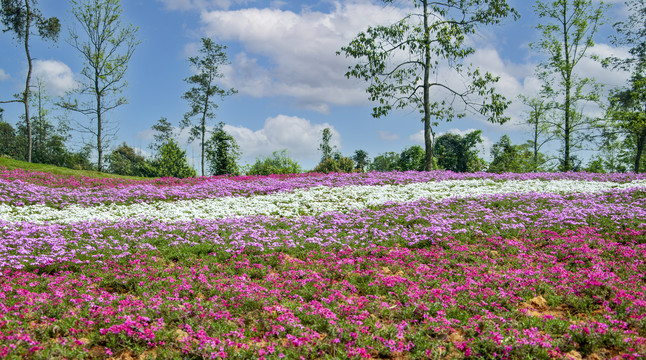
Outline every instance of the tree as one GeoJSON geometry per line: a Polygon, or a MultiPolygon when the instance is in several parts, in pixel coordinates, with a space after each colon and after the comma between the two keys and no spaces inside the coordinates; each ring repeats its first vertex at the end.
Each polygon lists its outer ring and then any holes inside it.
{"type": "Polygon", "coordinates": [[[4,31],[9,31],[13,32],[16,38],[23,44],[27,61],[27,74],[25,82],[25,89],[21,95],[18,95],[19,99],[15,100],[0,101],[0,103],[4,103],[19,102],[23,103],[25,111],[24,116],[27,127],[28,144],[27,149],[27,161],[31,163],[32,144],[30,111],[29,113],[30,87],[31,77],[33,68],[32,59],[30,51],[30,35],[39,35],[42,39],[56,41],[60,31],[60,23],[58,18],[54,17],[47,18],[43,16],[37,7],[37,0],[1,0],[0,19],[6,28],[4,31]],[[37,29],[37,34],[32,32],[34,27],[37,29]]]}
{"type": "Polygon", "coordinates": [[[425,168],[425,153],[421,146],[415,145],[407,148],[402,151],[399,156],[399,169],[402,171],[411,171],[409,170],[423,171],[425,168]]]}
{"type": "Polygon", "coordinates": [[[313,171],[320,173],[330,173],[334,172],[345,173],[349,173],[354,172],[355,168],[355,163],[351,158],[345,157],[338,153],[335,153],[333,157],[329,157],[327,158],[316,166],[313,171]]]}
{"type": "Polygon", "coordinates": [[[375,171],[384,172],[395,171],[400,170],[399,154],[392,152],[385,152],[387,153],[380,154],[375,157],[369,167],[370,170],[375,171]]]}
{"type": "Polygon", "coordinates": [[[223,129],[224,123],[220,122],[213,132],[210,139],[205,143],[206,156],[209,166],[210,173],[214,175],[240,175],[240,170],[237,163],[240,156],[240,152],[239,147],[234,138],[223,129]]]}
{"type": "Polygon", "coordinates": [[[215,117],[214,111],[218,106],[214,101],[216,96],[222,99],[237,92],[233,89],[226,90],[222,89],[215,83],[217,79],[222,77],[219,66],[228,64],[225,51],[227,46],[216,44],[209,38],[202,38],[202,48],[198,51],[202,56],[190,57],[188,61],[197,73],[184,80],[188,83],[194,86],[181,97],[190,103],[191,110],[185,114],[181,126],[183,128],[190,127],[190,134],[189,141],[193,141],[200,137],[202,177],[205,173],[205,152],[207,128],[207,120],[215,117]],[[193,124],[192,118],[198,117],[200,122],[193,124]]]}
{"type": "Polygon", "coordinates": [[[640,166],[641,164],[642,155],[646,146],[646,78],[638,74],[631,78],[629,88],[618,89],[612,90],[609,99],[610,104],[607,115],[613,127],[621,132],[629,138],[633,146],[633,171],[638,174],[641,170],[640,166]]]}
{"type": "Polygon", "coordinates": [[[357,149],[351,159],[355,161],[356,165],[356,169],[360,171],[360,172],[364,172],[368,167],[370,163],[370,161],[368,157],[368,153],[366,151],[359,149],[358,151],[357,149]]]}
{"type": "Polygon", "coordinates": [[[540,20],[536,28],[541,32],[541,38],[538,42],[530,44],[533,49],[546,54],[548,58],[539,64],[538,71],[539,78],[543,81],[542,93],[546,96],[555,99],[554,108],[563,114],[551,124],[555,135],[563,141],[563,152],[561,160],[561,171],[572,171],[572,145],[583,143],[590,131],[594,127],[593,120],[584,115],[576,106],[581,102],[599,102],[600,87],[591,78],[578,76],[574,70],[585,57],[599,59],[595,57],[586,55],[589,49],[594,45],[593,37],[602,21],[603,14],[607,6],[602,3],[596,6],[593,0],[553,0],[548,2],[538,0],[535,6],[535,11],[540,20]]]}
{"type": "Polygon", "coordinates": [[[15,145],[15,131],[13,127],[8,123],[0,120],[0,156],[4,156],[15,157],[17,153],[15,145]]]}
{"type": "Polygon", "coordinates": [[[445,134],[439,137],[435,144],[435,152],[437,156],[438,165],[444,169],[456,172],[474,172],[483,170],[484,166],[484,161],[478,157],[478,150],[474,147],[482,141],[481,136],[482,130],[476,130],[463,136],[455,134],[445,134]]]}
{"type": "Polygon", "coordinates": [[[297,174],[303,172],[300,166],[296,161],[289,158],[287,151],[284,149],[280,151],[274,151],[271,156],[267,157],[257,158],[256,161],[247,172],[248,175],[260,175],[283,174],[297,174]]]}
{"type": "MultiPolygon", "coordinates": [[[[354,38],[348,46],[341,48],[346,56],[362,60],[348,70],[345,76],[359,78],[371,83],[366,90],[370,100],[379,103],[373,110],[373,117],[385,116],[394,109],[411,107],[423,114],[426,159],[425,170],[431,170],[433,166],[435,133],[433,129],[441,120],[448,121],[465,116],[467,110],[478,112],[494,123],[503,123],[509,119],[502,114],[509,104],[504,97],[498,94],[493,86],[499,79],[488,73],[482,74],[478,69],[464,68],[462,62],[476,51],[468,42],[467,37],[475,33],[480,25],[497,24],[510,15],[518,19],[518,13],[503,0],[448,0],[440,1],[414,0],[415,8],[419,10],[392,25],[371,27],[354,38]],[[445,65],[462,75],[470,80],[462,87],[452,84],[451,80],[456,78],[455,74],[446,70],[445,65]],[[445,96],[430,99],[432,90],[443,92],[445,96]],[[453,107],[456,99],[464,105],[463,110],[453,107]],[[450,74],[442,81],[438,78],[444,74],[450,74]]],[[[383,0],[385,4],[393,0],[383,0]]]]}
{"type": "Polygon", "coordinates": [[[631,56],[627,58],[623,58],[611,57],[604,60],[604,65],[611,65],[615,68],[620,68],[624,70],[630,70],[634,73],[643,75],[646,70],[646,3],[642,0],[629,0],[625,2],[630,10],[630,14],[627,21],[618,22],[613,25],[619,36],[611,36],[611,42],[615,45],[628,47],[631,56]]]}
{"type": "Polygon", "coordinates": [[[137,154],[133,148],[129,146],[124,142],[124,143],[111,152],[105,159],[108,164],[108,172],[115,174],[130,176],[149,177],[155,177],[155,172],[151,165],[146,160],[144,156],[137,154]]]}
{"type": "Polygon", "coordinates": [[[330,141],[332,137],[331,128],[326,128],[322,130],[322,137],[321,142],[319,146],[319,150],[321,151],[322,155],[321,159],[321,163],[325,162],[327,159],[332,157],[332,154],[335,149],[336,148],[330,145],[330,141]]]}
{"type": "Polygon", "coordinates": [[[123,26],[120,19],[122,11],[119,0],[71,0],[73,17],[79,22],[84,40],[76,29],[70,27],[70,45],[80,53],[85,62],[81,74],[80,87],[75,91],[79,95],[84,95],[88,97],[87,101],[79,103],[78,99],[62,101],[59,105],[68,110],[74,111],[86,116],[91,120],[89,125],[78,123],[81,131],[91,134],[96,139],[95,148],[98,154],[97,170],[102,171],[103,152],[109,145],[110,140],[116,133],[117,129],[106,117],[107,112],[127,103],[127,98],[120,96],[127,84],[125,77],[129,62],[134,52],[135,48],[139,43],[136,39],[137,28],[132,25],[123,26]]]}
{"type": "Polygon", "coordinates": [[[552,104],[546,101],[544,98],[538,97],[531,98],[523,95],[518,96],[524,104],[530,108],[530,109],[526,123],[530,125],[532,129],[532,139],[529,141],[532,149],[532,161],[530,171],[535,172],[545,163],[544,155],[541,159],[540,149],[547,143],[554,139],[554,135],[550,132],[550,128],[545,117],[552,108],[552,104]]]}
{"type": "Polygon", "coordinates": [[[175,141],[174,139],[171,139],[161,146],[155,158],[151,164],[157,176],[162,177],[173,177],[180,178],[195,177],[197,172],[188,164],[186,157],[186,152],[182,150],[175,141]]]}
{"type": "Polygon", "coordinates": [[[150,149],[158,151],[161,146],[166,143],[173,138],[174,132],[173,127],[166,117],[161,117],[157,122],[157,123],[151,127],[157,133],[153,135],[154,139],[154,143],[150,145],[150,149]]]}
{"type": "Polygon", "coordinates": [[[508,172],[514,172],[518,173],[523,172],[523,166],[520,147],[512,144],[508,136],[504,134],[499,141],[492,146],[492,153],[493,159],[488,168],[489,172],[499,173],[508,172]]]}

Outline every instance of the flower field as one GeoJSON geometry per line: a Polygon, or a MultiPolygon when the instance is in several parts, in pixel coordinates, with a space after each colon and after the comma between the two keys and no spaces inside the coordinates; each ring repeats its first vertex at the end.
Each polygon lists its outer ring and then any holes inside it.
{"type": "Polygon", "coordinates": [[[0,168],[0,358],[19,359],[334,359],[357,358],[396,359],[630,359],[646,357],[646,176],[631,174],[457,174],[449,172],[424,172],[274,176],[258,177],[134,180],[75,178],[0,168]]]}

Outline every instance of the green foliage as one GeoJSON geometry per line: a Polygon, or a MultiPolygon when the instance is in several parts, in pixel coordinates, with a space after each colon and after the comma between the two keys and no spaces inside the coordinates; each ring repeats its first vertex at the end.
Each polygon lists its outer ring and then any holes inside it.
{"type": "Polygon", "coordinates": [[[240,170],[237,163],[240,156],[240,152],[239,147],[234,138],[223,129],[224,123],[220,122],[205,145],[206,151],[206,157],[208,164],[210,173],[214,175],[240,175],[240,170]]]}
{"type": "Polygon", "coordinates": [[[235,89],[223,90],[214,82],[223,76],[218,67],[228,64],[227,57],[225,52],[226,46],[216,44],[209,38],[202,38],[202,46],[199,51],[200,56],[190,57],[188,60],[191,66],[197,73],[183,80],[193,86],[181,97],[189,102],[191,110],[185,114],[181,126],[183,128],[190,127],[190,141],[200,138],[202,175],[204,177],[205,171],[207,120],[213,119],[215,115],[214,111],[218,106],[214,101],[216,97],[222,98],[236,93],[235,89]],[[193,117],[199,117],[198,124],[193,124],[193,117]]]}
{"type": "Polygon", "coordinates": [[[143,156],[136,154],[135,150],[124,142],[124,143],[111,152],[105,159],[108,164],[108,172],[115,174],[121,175],[143,177],[155,177],[155,171],[150,163],[143,156]]]}
{"type": "Polygon", "coordinates": [[[0,155],[7,156],[14,158],[18,155],[15,144],[15,131],[13,127],[8,122],[0,121],[0,155]]]}
{"type": "Polygon", "coordinates": [[[134,53],[135,47],[140,43],[135,39],[138,28],[132,25],[122,26],[121,21],[121,10],[120,0],[71,0],[72,8],[71,12],[80,27],[81,31],[71,28],[70,33],[69,44],[80,53],[85,62],[76,92],[77,96],[86,96],[87,100],[79,103],[78,98],[73,99],[67,98],[58,104],[65,109],[76,112],[88,117],[90,123],[82,126],[82,131],[91,134],[95,140],[95,149],[98,154],[97,170],[102,171],[104,158],[103,151],[109,147],[109,139],[116,134],[117,129],[105,116],[107,112],[127,103],[127,98],[120,96],[127,84],[125,77],[129,61],[134,53]]]}
{"type": "Polygon", "coordinates": [[[625,2],[629,11],[628,19],[625,21],[618,22],[613,25],[617,31],[619,36],[615,36],[611,37],[611,42],[617,46],[629,48],[630,57],[624,58],[611,57],[604,60],[604,65],[612,64],[614,68],[620,68],[624,70],[630,70],[634,73],[643,75],[646,70],[646,3],[642,0],[628,0],[625,2]]]}
{"type": "Polygon", "coordinates": [[[178,178],[195,177],[197,172],[188,164],[186,157],[186,152],[182,150],[175,141],[174,139],[171,139],[161,146],[157,155],[151,164],[155,172],[157,177],[174,177],[178,178]]]}
{"type": "Polygon", "coordinates": [[[24,48],[28,66],[25,84],[25,88],[22,94],[17,96],[17,100],[0,101],[0,103],[19,102],[23,103],[25,111],[24,116],[27,128],[27,160],[31,163],[32,153],[32,144],[30,110],[29,102],[30,100],[30,85],[33,66],[32,59],[30,52],[30,36],[37,35],[43,39],[56,41],[60,31],[60,23],[58,18],[54,17],[48,18],[44,17],[38,9],[36,0],[1,0],[0,21],[5,27],[4,32],[8,31],[13,32],[16,37],[22,44],[24,48]],[[35,26],[37,33],[32,33],[32,28],[35,26]]]}
{"type": "Polygon", "coordinates": [[[327,159],[332,157],[332,153],[336,149],[330,145],[330,141],[332,137],[331,128],[326,128],[322,130],[322,137],[321,142],[319,146],[319,150],[321,151],[322,155],[321,159],[321,163],[324,163],[327,159]]]}
{"type": "Polygon", "coordinates": [[[340,172],[343,173],[350,173],[355,171],[355,165],[354,161],[350,158],[341,156],[340,154],[336,153],[333,157],[329,157],[320,163],[314,168],[313,172],[326,173],[340,172]]]}
{"type": "Polygon", "coordinates": [[[47,18],[43,16],[37,7],[38,4],[36,0],[1,0],[0,18],[2,23],[6,28],[5,31],[10,31],[14,33],[18,40],[22,41],[30,35],[32,31],[31,26],[35,25],[38,35],[42,38],[56,41],[60,32],[60,24],[59,19],[55,17],[47,18]]]}
{"type": "Polygon", "coordinates": [[[524,104],[530,108],[526,122],[532,129],[532,136],[529,142],[532,154],[529,171],[536,172],[541,170],[546,161],[540,151],[543,146],[554,139],[554,135],[551,131],[550,125],[545,117],[552,110],[553,104],[540,96],[532,98],[522,95],[518,96],[524,104]],[[542,155],[543,159],[539,159],[542,155]]]}
{"type": "Polygon", "coordinates": [[[399,154],[392,152],[386,152],[375,157],[369,167],[369,170],[374,171],[386,172],[399,170],[400,163],[399,154]]]}
{"type": "Polygon", "coordinates": [[[256,161],[247,172],[247,175],[260,175],[283,174],[295,174],[303,172],[300,166],[296,161],[288,157],[287,150],[284,149],[280,151],[274,151],[271,156],[267,157],[257,158],[256,161]]]}
{"type": "Polygon", "coordinates": [[[474,172],[484,170],[484,161],[478,157],[478,152],[476,145],[482,142],[481,136],[482,130],[477,130],[463,136],[455,134],[445,134],[439,137],[435,144],[435,150],[438,160],[438,165],[444,169],[456,172],[474,172]]]}
{"type": "Polygon", "coordinates": [[[632,158],[633,172],[638,173],[643,170],[641,166],[643,153],[646,146],[646,78],[640,74],[633,74],[630,80],[630,87],[616,89],[611,92],[609,99],[610,105],[607,111],[607,116],[609,119],[609,125],[627,137],[624,144],[628,146],[630,154],[628,157],[632,158]]]}
{"type": "Polygon", "coordinates": [[[400,153],[399,158],[399,170],[404,171],[415,170],[420,171],[424,171],[426,163],[425,160],[426,155],[424,150],[420,145],[415,145],[405,149],[400,153]]]}
{"type": "Polygon", "coordinates": [[[535,11],[539,18],[539,24],[535,26],[541,35],[540,40],[530,45],[533,49],[545,54],[547,58],[538,67],[538,77],[543,81],[542,94],[545,98],[555,99],[552,106],[559,114],[550,124],[553,134],[562,141],[563,154],[560,160],[562,172],[573,170],[573,161],[572,150],[589,140],[589,136],[596,127],[595,120],[584,115],[576,105],[582,102],[599,102],[600,86],[591,78],[577,76],[575,69],[584,58],[599,59],[596,57],[587,55],[588,50],[594,46],[593,38],[603,21],[603,14],[607,7],[604,3],[598,4],[592,0],[553,0],[551,1],[537,1],[535,11]]]}
{"type": "Polygon", "coordinates": [[[356,150],[354,154],[351,158],[355,161],[356,165],[356,170],[363,172],[368,168],[370,164],[370,160],[367,152],[361,149],[357,150],[356,150]]]}
{"type": "MultiPolygon", "coordinates": [[[[510,15],[517,19],[518,13],[503,0],[490,0],[440,1],[416,0],[414,13],[391,25],[371,27],[357,35],[348,46],[341,48],[346,57],[360,59],[357,65],[351,66],[345,76],[366,80],[369,84],[367,91],[370,100],[378,104],[373,110],[373,117],[387,116],[393,109],[413,108],[423,114],[425,144],[426,148],[426,170],[433,166],[433,127],[437,126],[441,120],[448,121],[465,116],[465,108],[476,111],[495,123],[503,123],[508,119],[503,113],[510,103],[492,87],[499,78],[462,64],[465,58],[475,53],[475,48],[468,43],[468,36],[474,34],[481,25],[497,24],[510,15]],[[441,79],[446,65],[469,79],[464,89],[452,88],[447,79],[441,79]],[[444,91],[444,95],[431,99],[431,90],[444,91]],[[456,99],[463,104],[464,108],[455,108],[456,99]],[[431,81],[431,77],[439,79],[431,81]]],[[[383,1],[390,4],[390,0],[383,1]]]]}
{"type": "Polygon", "coordinates": [[[157,123],[151,127],[157,133],[153,135],[155,141],[150,146],[151,149],[157,151],[159,150],[161,146],[173,138],[174,130],[172,124],[168,121],[166,117],[161,117],[157,122],[157,123]]]}
{"type": "Polygon", "coordinates": [[[507,135],[503,135],[499,141],[492,146],[492,153],[493,159],[488,168],[489,172],[501,173],[506,172],[522,172],[523,166],[519,146],[513,145],[507,135]]]}

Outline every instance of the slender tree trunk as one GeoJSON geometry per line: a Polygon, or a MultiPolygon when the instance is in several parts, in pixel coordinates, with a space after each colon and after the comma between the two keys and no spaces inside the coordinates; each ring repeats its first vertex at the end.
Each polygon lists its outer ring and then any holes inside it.
{"type": "Polygon", "coordinates": [[[209,98],[208,93],[206,96],[203,113],[202,115],[201,126],[201,176],[205,176],[205,145],[206,125],[206,117],[208,109],[208,102],[209,98]]]}
{"type": "Polygon", "coordinates": [[[29,48],[29,40],[31,17],[30,5],[28,0],[25,0],[26,12],[26,18],[25,25],[26,29],[25,34],[24,46],[28,64],[28,70],[25,85],[25,90],[23,94],[23,100],[25,111],[25,119],[27,127],[28,142],[27,161],[31,164],[32,152],[32,128],[30,119],[29,106],[30,84],[33,66],[29,48]]]}
{"type": "Polygon", "coordinates": [[[564,73],[565,87],[565,101],[564,124],[564,158],[563,171],[571,171],[570,154],[570,140],[571,96],[571,76],[572,74],[569,56],[569,40],[567,23],[568,21],[567,15],[568,1],[563,2],[562,18],[564,41],[564,45],[565,69],[563,69],[564,73]]]}
{"type": "Polygon", "coordinates": [[[423,0],[424,22],[424,35],[425,57],[423,93],[424,101],[424,135],[426,158],[425,170],[428,171],[433,170],[434,146],[434,134],[431,128],[430,107],[430,74],[431,60],[430,37],[430,31],[428,21],[428,0],[423,0]]]}
{"type": "Polygon", "coordinates": [[[538,122],[540,118],[538,112],[536,112],[535,115],[534,134],[533,165],[533,171],[537,173],[538,167],[538,134],[539,126],[538,122]]]}
{"type": "Polygon", "coordinates": [[[96,101],[97,130],[97,143],[98,161],[97,165],[98,171],[102,171],[102,158],[103,154],[102,143],[102,112],[101,95],[99,87],[99,77],[98,68],[95,67],[95,75],[94,82],[96,101]]]}

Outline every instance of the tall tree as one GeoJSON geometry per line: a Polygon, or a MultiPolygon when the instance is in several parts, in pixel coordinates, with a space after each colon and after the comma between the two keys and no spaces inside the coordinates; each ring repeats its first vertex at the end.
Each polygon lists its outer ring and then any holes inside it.
{"type": "Polygon", "coordinates": [[[174,136],[174,130],[172,125],[166,117],[161,117],[156,124],[151,127],[157,133],[153,135],[154,137],[154,143],[150,145],[150,149],[157,151],[174,136]]]}
{"type": "Polygon", "coordinates": [[[74,28],[70,28],[70,37],[68,41],[72,47],[78,51],[84,60],[84,67],[81,72],[82,77],[81,84],[75,93],[89,97],[87,101],[79,103],[78,99],[64,101],[59,104],[64,108],[80,113],[90,118],[90,124],[77,123],[82,131],[90,134],[96,139],[95,148],[98,153],[98,159],[97,170],[102,171],[103,152],[109,145],[109,140],[116,134],[117,126],[112,124],[105,116],[107,112],[127,103],[127,99],[121,94],[127,85],[125,78],[129,62],[139,42],[135,39],[138,28],[132,25],[122,25],[121,20],[122,9],[119,0],[71,0],[72,6],[72,14],[82,29],[80,33],[74,28]]]}
{"type": "Polygon", "coordinates": [[[518,96],[524,104],[530,108],[526,122],[527,124],[531,126],[532,133],[532,137],[528,144],[531,145],[532,151],[531,171],[536,172],[545,162],[544,158],[540,152],[541,149],[544,145],[553,140],[554,134],[550,131],[550,127],[546,119],[546,117],[551,109],[552,104],[541,97],[529,97],[522,95],[518,96]]]}
{"type": "Polygon", "coordinates": [[[417,145],[413,145],[405,149],[400,153],[399,158],[399,170],[402,171],[411,171],[409,170],[423,171],[425,167],[425,153],[421,146],[417,145]]]}
{"type": "Polygon", "coordinates": [[[43,16],[37,7],[37,0],[1,0],[0,19],[5,27],[4,32],[9,31],[13,32],[18,41],[22,42],[27,60],[27,74],[25,82],[25,89],[21,95],[18,95],[18,100],[12,100],[0,101],[0,103],[21,102],[24,106],[24,115],[27,127],[28,137],[28,144],[27,161],[31,162],[32,145],[31,126],[31,122],[29,109],[30,91],[30,85],[33,67],[32,58],[30,51],[30,36],[35,35],[39,36],[43,39],[56,41],[60,31],[60,23],[58,18],[54,17],[47,18],[43,16]]]}
{"type": "MultiPolygon", "coordinates": [[[[446,0],[442,1],[414,0],[415,11],[393,25],[371,27],[360,34],[342,49],[346,56],[361,59],[358,64],[349,68],[346,77],[355,77],[370,82],[367,91],[370,100],[379,103],[373,110],[373,117],[385,116],[394,109],[411,107],[420,111],[423,115],[426,160],[424,169],[429,170],[433,167],[435,133],[433,129],[441,120],[448,121],[465,116],[468,110],[479,112],[494,123],[504,123],[508,118],[503,114],[509,103],[505,98],[496,92],[493,86],[499,78],[462,64],[476,50],[468,44],[468,36],[474,34],[481,25],[497,24],[510,15],[516,19],[520,15],[503,0],[446,0]],[[453,80],[457,78],[446,66],[469,79],[466,84],[456,86],[453,80]],[[444,95],[431,99],[431,93],[435,90],[444,95]],[[456,98],[463,106],[462,110],[454,107],[456,98]],[[451,74],[442,79],[443,74],[451,74]]],[[[381,0],[388,5],[393,0],[381,0]]]]}
{"type": "Polygon", "coordinates": [[[240,170],[237,163],[240,156],[240,149],[235,139],[224,130],[224,123],[220,122],[214,130],[210,138],[205,144],[206,156],[209,166],[210,173],[214,175],[240,175],[240,170]]]}
{"type": "Polygon", "coordinates": [[[355,161],[356,165],[356,169],[360,171],[360,172],[364,172],[368,167],[370,163],[370,158],[369,160],[368,154],[365,150],[359,149],[360,150],[356,150],[354,154],[351,158],[355,161]]]}
{"type": "Polygon", "coordinates": [[[633,172],[638,173],[641,171],[640,166],[644,150],[646,147],[646,77],[639,75],[635,75],[630,79],[630,88],[617,89],[611,92],[609,99],[610,103],[607,116],[614,128],[618,129],[631,140],[627,143],[633,144],[634,148],[632,152],[634,153],[633,172]]]}
{"type": "Polygon", "coordinates": [[[174,139],[171,138],[159,148],[158,152],[151,163],[151,166],[154,170],[155,175],[161,177],[174,177],[179,178],[196,177],[196,171],[189,164],[186,157],[186,151],[182,150],[174,139]]]}
{"type": "Polygon", "coordinates": [[[484,170],[484,161],[478,157],[478,150],[475,145],[482,143],[481,134],[482,130],[475,130],[463,136],[451,133],[440,136],[435,144],[437,156],[438,165],[447,170],[458,172],[472,172],[484,170]]]}
{"type": "Polygon", "coordinates": [[[190,57],[188,61],[197,73],[184,80],[189,84],[194,86],[183,95],[183,99],[188,100],[191,110],[185,114],[181,126],[183,128],[190,127],[190,136],[189,141],[193,141],[198,138],[201,138],[200,144],[201,148],[201,175],[205,176],[205,152],[207,129],[207,121],[215,117],[214,111],[218,106],[215,102],[216,97],[222,98],[236,93],[237,91],[233,89],[226,90],[222,89],[216,84],[216,80],[223,77],[219,67],[228,64],[225,51],[227,46],[216,44],[209,38],[202,38],[202,46],[199,52],[201,56],[190,57]],[[193,124],[193,117],[198,117],[198,124],[193,124]]]}
{"type": "Polygon", "coordinates": [[[335,149],[330,143],[332,137],[331,128],[324,128],[321,133],[321,142],[319,146],[319,150],[321,151],[322,155],[321,159],[321,163],[325,162],[328,159],[332,157],[332,154],[335,149]]]}
{"type": "Polygon", "coordinates": [[[629,52],[631,56],[624,58],[611,57],[604,60],[605,65],[611,65],[615,68],[620,68],[624,70],[632,70],[633,73],[642,74],[646,69],[646,3],[642,0],[627,0],[626,4],[629,10],[628,20],[615,23],[614,26],[619,35],[611,37],[611,42],[615,45],[629,47],[629,52]]]}
{"type": "Polygon", "coordinates": [[[539,77],[543,82],[542,92],[548,97],[555,99],[554,108],[562,113],[552,125],[555,133],[563,142],[563,152],[561,160],[561,171],[572,171],[572,144],[581,144],[584,139],[575,136],[585,136],[590,129],[594,127],[591,119],[584,115],[576,106],[582,102],[598,102],[600,89],[593,79],[576,74],[575,69],[585,57],[597,59],[587,53],[594,44],[593,38],[602,22],[604,12],[607,6],[594,0],[562,0],[542,1],[538,0],[534,8],[540,22],[536,27],[541,35],[540,41],[530,44],[533,49],[548,55],[546,59],[539,64],[538,71],[539,77]]]}

